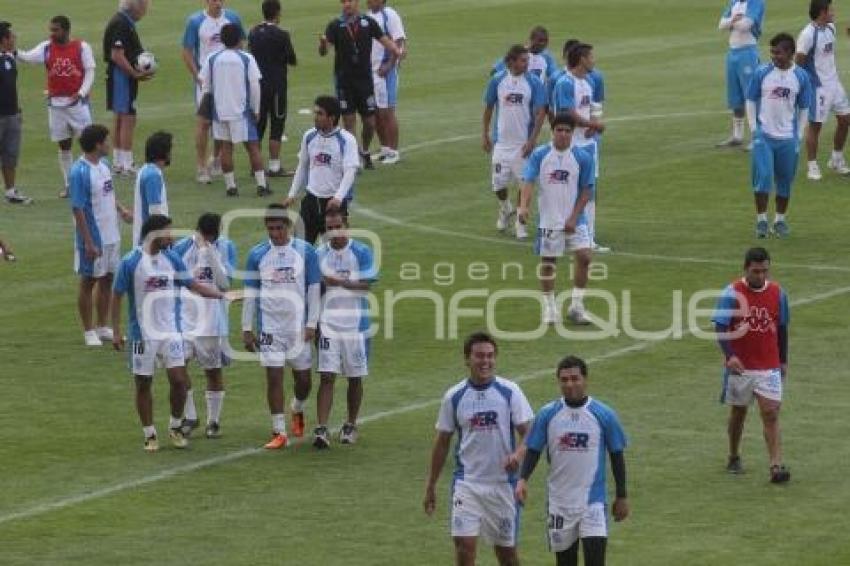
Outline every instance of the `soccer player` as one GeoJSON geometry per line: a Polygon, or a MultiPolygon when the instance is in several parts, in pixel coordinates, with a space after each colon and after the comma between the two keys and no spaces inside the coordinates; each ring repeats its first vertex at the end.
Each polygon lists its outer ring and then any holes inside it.
{"type": "Polygon", "coordinates": [[[478,332],[469,336],[464,342],[464,355],[470,376],[449,389],[443,398],[438,417],[423,505],[426,513],[432,516],[436,507],[436,485],[449,452],[452,436],[457,432],[456,465],[452,487],[451,533],[454,540],[457,565],[472,566],[476,564],[477,542],[479,537],[493,545],[500,566],[517,566],[519,562],[516,549],[519,515],[519,507],[515,501],[513,489],[522,455],[523,440],[530,429],[533,412],[523,392],[516,383],[495,375],[497,348],[495,340],[486,333],[478,332]]]}
{"type": "Polygon", "coordinates": [[[823,177],[817,162],[818,140],[822,126],[831,111],[835,113],[837,123],[833,143],[833,150],[827,166],[842,175],[850,174],[850,168],[847,164],[843,152],[850,126],[850,101],[840,80],[835,61],[835,36],[834,9],[830,0],[811,0],[809,12],[812,21],[802,30],[797,41],[796,63],[807,71],[814,95],[809,110],[809,121],[806,136],[807,164],[807,179],[818,181],[823,177]]]}
{"type": "Polygon", "coordinates": [[[0,164],[5,190],[5,200],[12,204],[32,204],[32,199],[19,191],[16,186],[16,171],[21,145],[22,123],[21,111],[18,103],[17,80],[17,67],[15,57],[15,47],[16,37],[9,22],[0,21],[0,164]]]}
{"type": "MultiPolygon", "coordinates": [[[[505,56],[506,70],[496,74],[489,80],[484,96],[482,147],[486,153],[492,153],[492,188],[500,204],[496,230],[505,231],[510,219],[516,212],[510,201],[508,193],[509,185],[520,180],[527,158],[535,147],[546,114],[547,104],[544,86],[540,78],[528,71],[529,54],[527,48],[521,45],[513,45],[505,56]]],[[[517,218],[515,226],[517,239],[524,239],[528,237],[526,225],[517,218]]]]}
{"type": "Polygon", "coordinates": [[[164,169],[171,164],[172,136],[169,132],[157,131],[147,138],[145,149],[145,164],[138,172],[135,184],[133,218],[133,245],[141,245],[141,227],[150,216],[155,214],[168,216],[168,203],[166,187],[164,177],[164,169]]]}
{"type": "Polygon", "coordinates": [[[523,223],[528,221],[530,204],[535,185],[539,186],[538,203],[539,215],[535,251],[542,258],[539,274],[545,305],[543,319],[545,323],[557,323],[560,318],[554,292],[555,269],[557,258],[570,251],[574,254],[575,278],[568,318],[576,324],[583,325],[591,324],[585,313],[583,299],[588,280],[588,271],[592,256],[591,241],[584,210],[590,198],[595,168],[592,154],[579,147],[572,146],[570,142],[577,124],[569,113],[558,113],[552,122],[552,141],[535,149],[529,159],[522,176],[522,184],[518,216],[523,223]]]}
{"type": "MultiPolygon", "coordinates": [[[[226,359],[223,347],[228,335],[228,318],[224,302],[220,300],[197,298],[184,288],[180,294],[181,318],[181,329],[186,360],[195,359],[207,377],[206,400],[207,418],[205,432],[207,438],[220,438],[220,417],[225,394],[222,368],[226,359]]],[[[199,217],[196,233],[177,242],[173,249],[196,281],[225,292],[230,288],[230,278],[236,266],[237,256],[235,245],[228,238],[220,236],[221,216],[214,213],[205,213],[199,217]]],[[[192,382],[187,372],[187,394],[182,431],[187,437],[198,425],[198,418],[193,395],[192,382]]]]}
{"type": "Polygon", "coordinates": [[[766,248],[756,247],[748,250],[745,256],[743,277],[727,286],[719,300],[713,317],[720,347],[725,358],[724,379],[721,399],[731,407],[728,425],[729,453],[727,472],[735,474],[743,473],[743,467],[740,455],[740,443],[748,407],[755,397],[762,419],[764,435],[770,462],[770,482],[783,483],[790,480],[790,472],[782,463],[779,417],[784,380],[787,374],[789,309],[787,295],[778,283],[769,279],[770,256],[766,248]]]}
{"type": "Polygon", "coordinates": [[[264,221],[269,239],[256,245],[250,252],[246,263],[245,296],[242,315],[243,340],[247,350],[253,352],[259,349],[260,363],[266,369],[267,385],[267,398],[272,420],[272,438],[264,447],[268,449],[283,449],[288,443],[285,424],[283,379],[284,365],[292,367],[295,384],[295,393],[291,406],[292,432],[295,437],[302,437],[305,429],[304,405],[311,389],[311,376],[312,356],[310,344],[314,340],[319,319],[321,275],[315,251],[310,244],[292,236],[292,222],[283,206],[277,203],[269,205],[264,221]]]}
{"type": "Polygon", "coordinates": [[[169,436],[175,448],[186,448],[188,440],[181,430],[182,418],[186,397],[187,378],[180,327],[180,312],[177,288],[186,288],[205,298],[222,299],[226,296],[218,290],[200,283],[193,279],[176,253],[169,249],[173,241],[169,229],[172,221],[166,216],[152,215],[142,227],[143,244],[123,257],[114,283],[112,303],[112,331],[114,348],[119,351],[123,350],[124,340],[121,328],[120,308],[122,297],[127,294],[131,347],[131,367],[136,387],[136,405],[144,433],[144,449],[150,453],[159,449],[153,417],[152,380],[157,363],[165,367],[170,386],[170,405],[169,436]]]}
{"type": "MultiPolygon", "coordinates": [[[[547,85],[556,78],[559,71],[557,63],[548,48],[549,40],[549,34],[546,28],[538,25],[531,29],[526,46],[529,51],[529,60],[528,71],[536,75],[547,85]]],[[[506,70],[506,65],[504,60],[500,60],[494,66],[491,74],[496,74],[506,70]]]]}
{"type": "Polygon", "coordinates": [[[47,76],[47,96],[49,129],[51,140],[59,145],[59,163],[63,181],[62,188],[59,193],[60,198],[66,198],[68,194],[68,175],[73,162],[72,144],[74,137],[78,137],[83,129],[92,123],[91,114],[88,97],[94,83],[95,71],[95,60],[89,43],[70,37],[71,22],[67,16],[60,15],[52,18],[49,25],[49,39],[40,43],[30,51],[18,51],[17,58],[27,63],[45,65],[47,76]]]}
{"type": "Polygon", "coordinates": [[[790,199],[791,188],[797,167],[800,144],[808,111],[812,102],[811,86],[807,73],[794,65],[793,58],[795,44],[793,37],[786,33],[781,33],[770,39],[771,63],[760,66],[754,75],[747,92],[747,117],[753,137],[752,166],[752,178],[757,216],[756,223],[756,234],[758,238],[766,238],[770,232],[767,217],[767,210],[770,193],[775,185],[776,193],[776,215],[772,228],[777,237],[787,237],[791,232],[785,217],[790,199]]]}
{"type": "Polygon", "coordinates": [[[745,109],[746,97],[751,78],[759,64],[758,41],[761,35],[765,8],[765,0],[730,0],[726,9],[721,16],[718,28],[722,31],[729,30],[729,49],[726,60],[727,104],[732,113],[732,133],[729,138],[717,144],[718,147],[738,147],[743,145],[745,109]]]}
{"type": "Polygon", "coordinates": [[[301,201],[300,214],[304,224],[305,240],[312,244],[325,232],[324,216],[327,209],[339,209],[347,213],[349,203],[353,197],[354,184],[359,166],[356,140],[350,132],[339,127],[341,109],[339,100],[331,96],[318,96],[314,102],[314,127],[307,131],[302,138],[297,169],[288,195],[283,202],[284,207],[290,207],[306,187],[306,194],[301,201]]]}
{"type": "Polygon", "coordinates": [[[214,142],[213,156],[208,164],[207,148],[212,120],[209,98],[203,99],[202,79],[200,71],[209,56],[225,48],[221,39],[221,29],[228,24],[234,24],[239,28],[241,38],[246,37],[238,13],[224,8],[225,0],[205,0],[206,8],[190,15],[186,22],[182,43],[182,59],[194,82],[195,102],[197,113],[197,122],[195,138],[197,165],[197,182],[207,184],[211,183],[211,173],[220,170],[220,142],[214,142]]]}
{"type": "Polygon", "coordinates": [[[594,172],[591,195],[585,210],[589,235],[592,248],[598,247],[603,251],[611,250],[595,244],[595,231],[596,209],[595,205],[596,181],[599,175],[598,158],[598,147],[599,139],[605,128],[598,109],[594,109],[595,85],[601,84],[601,74],[591,79],[591,74],[595,67],[592,46],[579,42],[568,49],[567,56],[567,71],[560,76],[553,89],[551,103],[553,112],[567,112],[572,116],[578,127],[572,136],[572,145],[587,150],[594,158],[594,172]]]}
{"type": "Polygon", "coordinates": [[[397,102],[399,73],[399,63],[407,55],[406,48],[407,38],[401,18],[396,10],[386,5],[386,0],[368,0],[369,16],[376,21],[383,31],[398,47],[399,55],[395,61],[379,41],[373,39],[371,56],[376,108],[376,130],[381,149],[376,160],[386,165],[396,164],[400,160],[399,145],[399,127],[395,110],[397,102]]]}
{"type": "Polygon", "coordinates": [[[387,65],[392,69],[400,55],[399,48],[383,31],[376,21],[359,11],[359,0],[340,0],[343,13],[328,24],[324,33],[319,39],[319,54],[324,57],[328,51],[328,44],[333,44],[335,51],[334,73],[337,97],[340,101],[345,129],[354,134],[356,133],[356,119],[355,112],[360,114],[362,122],[362,145],[360,149],[365,168],[373,169],[369,150],[375,129],[375,118],[376,104],[372,71],[372,47],[373,39],[379,42],[389,53],[391,58],[387,65]]]}
{"type": "Polygon", "coordinates": [[[627,440],[617,414],[605,404],[589,396],[587,390],[588,367],[583,359],[568,355],[558,363],[556,374],[561,396],[541,408],[526,439],[526,450],[516,490],[516,499],[524,504],[528,495],[528,481],[544,451],[550,466],[547,481],[547,532],[550,550],[555,553],[557,566],[577,566],[579,541],[582,545],[585,565],[604,566],[607,541],[605,453],[609,455],[617,494],[611,509],[616,522],[625,520],[629,513],[626,484],[626,468],[624,456],[627,440]]]}
{"type": "Polygon", "coordinates": [[[151,70],[142,71],[136,68],[139,55],[144,51],[136,29],[137,24],[146,14],[150,0],[119,0],[119,11],[110,19],[104,32],[103,43],[104,60],[107,64],[107,109],[114,113],[113,130],[114,134],[113,173],[129,176],[135,174],[134,160],[132,151],[134,130],[136,123],[136,110],[134,106],[138,90],[138,81],[150,79],[155,73],[151,70]]]}
{"type": "Polygon", "coordinates": [[[233,160],[233,144],[243,143],[247,151],[257,187],[257,196],[267,196],[272,192],[267,185],[260,149],[257,125],[261,94],[260,81],[261,75],[254,56],[239,49],[242,35],[241,28],[233,24],[227,24],[221,28],[221,39],[225,48],[211,55],[203,66],[201,72],[204,93],[211,93],[213,113],[213,138],[222,143],[221,162],[227,196],[234,197],[238,196],[233,160]]]}
{"type": "Polygon", "coordinates": [[[79,142],[83,155],[73,164],[69,174],[70,203],[76,226],[75,270],[80,278],[78,298],[78,309],[84,332],[85,346],[101,346],[103,341],[111,342],[113,337],[108,325],[110,300],[114,274],[118,268],[120,257],[120,239],[119,216],[128,223],[132,222],[133,214],[116,200],[112,176],[106,159],[110,148],[108,128],[95,124],[84,128],[79,137],[79,142]],[[92,295],[95,288],[97,292],[96,315],[96,326],[92,319],[92,295]]]}
{"type": "Polygon", "coordinates": [[[363,395],[363,380],[368,374],[368,360],[370,351],[369,326],[369,304],[365,295],[377,279],[376,269],[373,263],[373,253],[369,246],[349,236],[347,215],[339,209],[330,209],[325,216],[325,223],[330,239],[316,251],[325,290],[320,318],[320,330],[318,342],[318,368],[321,378],[317,399],[317,426],[314,432],[314,446],[320,449],[329,448],[330,442],[327,424],[333,402],[335,380],[338,375],[344,375],[348,380],[347,402],[348,416],[340,431],[339,439],[342,444],[354,444],[358,438],[357,419],[363,395]]]}

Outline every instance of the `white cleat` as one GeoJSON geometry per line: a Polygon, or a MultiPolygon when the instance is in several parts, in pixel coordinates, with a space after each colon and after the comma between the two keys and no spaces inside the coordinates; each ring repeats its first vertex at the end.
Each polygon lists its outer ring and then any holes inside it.
{"type": "Polygon", "coordinates": [[[84,336],[85,345],[89,347],[98,347],[102,346],[102,342],[95,330],[85,331],[84,336]]]}
{"type": "Polygon", "coordinates": [[[528,237],[528,230],[526,224],[517,221],[515,224],[516,239],[521,240],[526,240],[528,237]]]}
{"type": "Polygon", "coordinates": [[[820,181],[822,178],[822,174],[817,162],[808,164],[807,175],[807,179],[815,181],[820,181]]]}
{"type": "Polygon", "coordinates": [[[606,246],[603,246],[594,241],[592,244],[592,250],[594,253],[598,253],[602,254],[611,252],[611,248],[606,246]]]}
{"type": "Polygon", "coordinates": [[[198,183],[203,184],[211,184],[212,179],[209,171],[206,167],[198,169],[196,179],[198,183]]]}
{"type": "Polygon", "coordinates": [[[831,157],[827,164],[828,168],[833,170],[842,175],[846,175],[850,174],[850,167],[847,163],[843,155],[836,157],[831,157]]]}
{"type": "Polygon", "coordinates": [[[560,318],[560,314],[557,309],[557,308],[550,305],[544,306],[543,319],[544,324],[555,324],[559,322],[560,318]]]}
{"type": "Polygon", "coordinates": [[[568,311],[567,318],[575,324],[582,326],[586,326],[591,324],[590,320],[587,316],[584,310],[580,308],[571,307],[568,311]]]}
{"type": "Polygon", "coordinates": [[[101,342],[112,343],[113,339],[113,332],[111,328],[107,327],[101,327],[96,330],[97,335],[101,342]]]}
{"type": "Polygon", "coordinates": [[[511,218],[515,213],[515,211],[512,207],[507,210],[500,208],[499,214],[496,225],[497,231],[504,232],[507,228],[511,218]]]}
{"type": "Polygon", "coordinates": [[[397,151],[390,150],[392,151],[385,153],[382,159],[379,156],[379,162],[385,165],[389,165],[396,164],[400,161],[400,153],[397,151]]]}

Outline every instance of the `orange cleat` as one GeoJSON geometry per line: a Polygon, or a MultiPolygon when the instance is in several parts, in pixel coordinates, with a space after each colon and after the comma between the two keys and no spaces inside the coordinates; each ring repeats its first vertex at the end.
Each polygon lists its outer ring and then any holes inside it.
{"type": "Polygon", "coordinates": [[[276,433],[272,436],[271,440],[264,445],[264,449],[276,450],[285,448],[288,444],[288,436],[284,433],[276,433]]]}
{"type": "Polygon", "coordinates": [[[291,427],[292,433],[295,437],[299,438],[303,437],[305,430],[306,424],[305,417],[303,412],[292,412],[291,427]]]}

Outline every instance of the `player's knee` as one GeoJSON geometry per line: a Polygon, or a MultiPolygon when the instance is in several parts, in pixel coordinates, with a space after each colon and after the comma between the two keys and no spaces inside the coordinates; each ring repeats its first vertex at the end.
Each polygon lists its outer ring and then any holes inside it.
{"type": "Polygon", "coordinates": [[[320,377],[321,384],[325,386],[331,385],[332,386],[335,382],[335,374],[327,373],[322,373],[320,377]]]}
{"type": "Polygon", "coordinates": [[[476,553],[475,539],[471,539],[470,537],[459,537],[454,540],[457,559],[457,563],[462,566],[469,565],[474,565],[475,561],[476,553]]]}
{"type": "Polygon", "coordinates": [[[769,406],[761,409],[761,415],[762,419],[765,424],[773,424],[778,421],[779,415],[779,406],[769,406]]]}
{"type": "Polygon", "coordinates": [[[495,547],[495,552],[500,566],[518,566],[519,562],[518,555],[515,547],[500,547],[495,547]]]}

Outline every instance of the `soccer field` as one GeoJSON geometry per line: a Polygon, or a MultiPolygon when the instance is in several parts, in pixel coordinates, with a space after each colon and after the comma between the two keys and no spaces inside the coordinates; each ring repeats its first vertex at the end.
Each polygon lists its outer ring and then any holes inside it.
{"type": "MultiPolygon", "coordinates": [[[[850,564],[850,541],[840,524],[846,524],[850,375],[846,345],[850,265],[843,212],[850,206],[850,180],[826,171],[821,183],[807,182],[802,162],[789,212],[792,237],[767,240],[777,278],[792,299],[789,378],[782,415],[784,451],[794,479],[786,486],[769,485],[760,421],[752,410],[742,450],[747,473],[736,477],[725,474],[727,410],[718,404],[721,357],[714,342],[694,336],[688,329],[688,299],[701,290],[720,289],[739,274],[744,251],[755,243],[748,154],[712,147],[728,134],[723,65],[727,38],[715,28],[723,1],[617,0],[590,4],[573,0],[397,0],[411,43],[401,76],[402,163],[359,175],[352,225],[379,235],[382,253],[377,322],[358,445],[318,452],[307,444],[271,454],[259,448],[270,433],[263,372],[256,362],[238,362],[224,373],[228,388],[220,441],[194,436],[190,449],[144,453],[125,354],[84,348],[76,312],[76,277],[72,272],[73,228],[68,202],[60,199],[56,149],[47,136],[43,67],[19,65],[19,87],[26,125],[18,185],[38,201],[29,208],[0,204],[0,237],[11,240],[20,261],[0,264],[0,564],[147,564],[438,565],[454,561],[448,528],[450,461],[443,473],[436,517],[426,518],[421,505],[438,401],[447,388],[464,377],[461,338],[488,323],[504,331],[533,331],[539,324],[539,307],[527,298],[498,297],[501,291],[538,289],[531,246],[495,232],[496,204],[489,187],[489,158],[480,149],[481,96],[492,63],[535,24],[548,26],[554,54],[569,36],[591,42],[607,83],[598,234],[615,252],[597,256],[593,288],[631,296],[631,316],[614,315],[602,300],[589,299],[589,309],[622,331],[600,341],[561,336],[551,329],[534,340],[501,340],[498,373],[520,381],[535,410],[557,395],[553,367],[568,352],[590,360],[590,393],[617,409],[631,442],[626,454],[632,515],[625,523],[611,523],[608,555],[611,565],[850,564]],[[671,325],[678,290],[682,293],[684,330],[680,335],[641,340],[623,328],[660,331],[671,325]],[[453,319],[450,304],[465,291],[460,307],[493,312],[453,319]]],[[[157,78],[140,86],[135,153],[139,162],[146,135],[164,127],[175,134],[173,166],[165,172],[175,227],[192,228],[200,212],[260,208],[268,204],[245,189],[238,201],[226,199],[221,181],[204,187],[194,182],[193,110],[190,81],[178,48],[185,18],[200,2],[159,0],[139,24],[141,41],[161,61],[157,78]]],[[[293,167],[298,138],[313,123],[297,109],[310,108],[315,95],[330,91],[332,61],[316,55],[316,36],[339,10],[336,0],[284,1],[283,25],[291,30],[300,65],[291,72],[285,167],[293,167]]],[[[62,12],[71,17],[73,35],[90,41],[98,58],[94,119],[109,126],[99,51],[104,24],[116,7],[112,0],[3,2],[0,18],[13,22],[21,49],[43,40],[49,17],[62,12]]],[[[544,539],[545,463],[531,481],[530,501],[523,513],[519,549],[523,564],[552,564],[544,539]]],[[[797,33],[807,21],[807,1],[769,0],[764,34],[797,33]]],[[[242,218],[230,226],[242,266],[249,248],[266,236],[258,219],[242,218]]],[[[154,387],[156,420],[161,433],[167,421],[167,382],[158,374],[154,387]]],[[[259,2],[232,1],[247,26],[260,20],[259,2]]],[[[345,409],[345,389],[338,384],[332,422],[339,425],[345,409]]],[[[236,154],[241,188],[252,188],[243,151],[236,154]]],[[[843,36],[838,47],[839,69],[850,69],[850,50],[843,36]]],[[[203,375],[193,366],[197,402],[203,419],[203,375]]],[[[132,184],[117,180],[119,201],[132,205],[132,184]]],[[[820,161],[825,162],[835,121],[824,127],[820,161]]],[[[289,188],[289,180],[271,180],[278,201],[289,188]]],[[[490,550],[481,546],[479,564],[496,564],[490,550]]],[[[317,378],[307,420],[312,430],[317,378]]],[[[557,289],[569,289],[563,267],[557,289]]]]}

